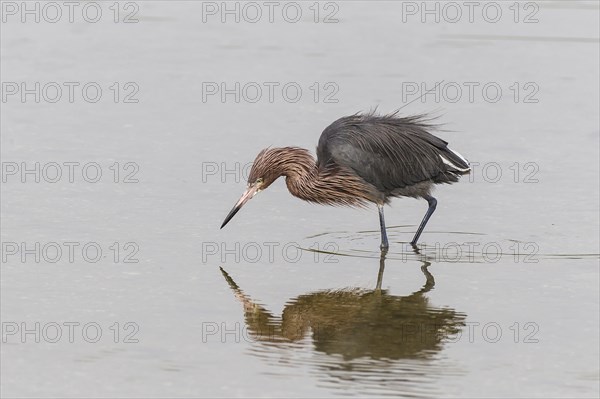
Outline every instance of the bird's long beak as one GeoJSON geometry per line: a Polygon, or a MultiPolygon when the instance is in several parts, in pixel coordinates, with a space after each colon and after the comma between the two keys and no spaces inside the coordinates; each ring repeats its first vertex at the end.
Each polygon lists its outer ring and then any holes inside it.
{"type": "Polygon", "coordinates": [[[241,197],[226,217],[221,226],[221,229],[229,222],[242,207],[248,201],[255,195],[259,192],[258,184],[255,183],[248,187],[248,188],[241,197]]]}

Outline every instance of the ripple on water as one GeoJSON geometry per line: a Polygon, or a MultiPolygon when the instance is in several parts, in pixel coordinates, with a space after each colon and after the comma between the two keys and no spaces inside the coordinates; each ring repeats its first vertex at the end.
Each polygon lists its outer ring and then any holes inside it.
{"type": "MultiPolygon", "coordinates": [[[[539,246],[536,242],[513,239],[501,239],[492,237],[484,233],[455,231],[428,231],[428,241],[422,240],[415,246],[400,239],[406,239],[414,230],[416,226],[392,226],[387,229],[390,247],[385,258],[392,260],[446,263],[493,263],[503,257],[510,257],[518,262],[527,263],[536,263],[541,260],[552,259],[600,259],[600,253],[558,253],[540,252],[539,246]]],[[[379,249],[380,239],[380,230],[350,232],[346,231],[332,232],[326,232],[306,237],[300,244],[300,249],[308,251],[345,256],[371,258],[379,258],[382,253],[379,249]]]]}

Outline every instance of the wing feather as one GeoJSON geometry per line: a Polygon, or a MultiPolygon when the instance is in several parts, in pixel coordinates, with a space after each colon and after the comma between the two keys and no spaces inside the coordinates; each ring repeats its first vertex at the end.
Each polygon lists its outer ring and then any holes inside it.
{"type": "Polygon", "coordinates": [[[398,117],[394,114],[382,116],[371,114],[357,114],[339,119],[326,128],[321,135],[317,149],[318,164],[321,169],[332,163],[351,169],[362,178],[383,192],[388,193],[426,181],[437,183],[448,183],[457,181],[460,174],[469,173],[469,163],[459,154],[447,147],[448,143],[430,133],[435,127],[423,116],[398,117]]]}

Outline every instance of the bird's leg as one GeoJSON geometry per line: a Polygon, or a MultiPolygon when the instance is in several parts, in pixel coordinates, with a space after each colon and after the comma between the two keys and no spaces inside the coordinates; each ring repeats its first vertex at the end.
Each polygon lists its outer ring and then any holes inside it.
{"type": "Polygon", "coordinates": [[[383,250],[387,250],[389,247],[388,238],[387,238],[383,209],[383,205],[378,205],[379,216],[381,233],[381,243],[380,248],[383,252],[383,250]]]}
{"type": "Polygon", "coordinates": [[[429,219],[435,210],[437,205],[437,201],[434,197],[430,196],[429,196],[422,197],[427,200],[429,205],[429,207],[411,243],[412,245],[416,245],[417,242],[423,230],[429,219]]]}
{"type": "Polygon", "coordinates": [[[381,289],[383,277],[385,265],[385,258],[387,253],[387,249],[383,249],[381,250],[380,261],[380,267],[378,273],[377,281],[376,286],[376,291],[381,291],[381,289]]]}

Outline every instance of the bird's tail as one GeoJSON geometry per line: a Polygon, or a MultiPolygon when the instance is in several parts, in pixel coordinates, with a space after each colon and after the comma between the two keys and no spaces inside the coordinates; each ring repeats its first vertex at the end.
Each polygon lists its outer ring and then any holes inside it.
{"type": "Polygon", "coordinates": [[[448,166],[449,170],[454,173],[461,174],[468,174],[471,170],[468,160],[464,158],[461,154],[447,147],[445,152],[442,154],[440,156],[444,164],[448,166]]]}

